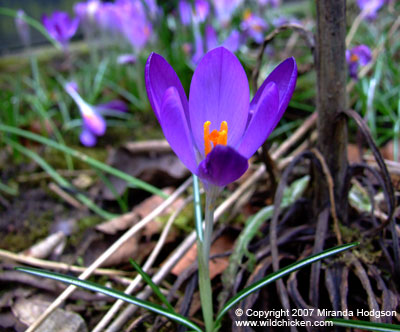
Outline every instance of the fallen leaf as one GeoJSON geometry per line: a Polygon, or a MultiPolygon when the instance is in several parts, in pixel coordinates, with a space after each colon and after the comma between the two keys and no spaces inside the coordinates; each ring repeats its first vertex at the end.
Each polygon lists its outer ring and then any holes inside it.
{"type": "MultiPolygon", "coordinates": [[[[197,258],[197,244],[195,243],[189,250],[175,266],[171,272],[177,276],[181,274],[187,268],[195,262],[197,258]]],[[[234,240],[230,236],[226,235],[221,235],[212,245],[210,251],[210,256],[221,254],[227,251],[231,250],[234,244],[234,240]]],[[[220,274],[228,267],[229,261],[229,257],[222,257],[216,258],[210,260],[209,266],[210,272],[210,279],[212,279],[216,276],[220,274]]]]}
{"type": "MultiPolygon", "coordinates": [[[[148,151],[145,153],[131,153],[128,149],[122,148],[115,150],[111,150],[111,153],[107,161],[108,164],[132,176],[139,178],[144,181],[151,184],[157,185],[157,187],[164,187],[172,184],[187,177],[189,172],[176,155],[171,152],[166,151],[160,152],[148,151]]],[[[114,187],[117,194],[122,195],[125,191],[127,187],[127,182],[117,177],[111,176],[110,181],[114,187]]],[[[104,186],[102,193],[102,198],[109,200],[115,200],[115,195],[108,187],[104,186]]]]}

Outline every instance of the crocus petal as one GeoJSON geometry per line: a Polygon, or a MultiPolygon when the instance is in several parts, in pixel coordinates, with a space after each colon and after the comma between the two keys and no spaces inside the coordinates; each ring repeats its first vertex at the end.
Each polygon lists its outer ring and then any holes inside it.
{"type": "Polygon", "coordinates": [[[369,47],[365,45],[361,45],[354,47],[351,51],[351,53],[357,55],[359,59],[359,62],[361,66],[364,66],[370,62],[372,58],[372,53],[369,47]]]}
{"type": "Polygon", "coordinates": [[[161,108],[162,99],[167,89],[172,86],[176,88],[179,94],[186,118],[189,119],[188,112],[188,103],[186,95],[181,83],[177,75],[173,69],[163,57],[155,53],[151,53],[147,61],[145,68],[145,84],[149,100],[158,120],[159,120],[161,108]]]}
{"type": "Polygon", "coordinates": [[[127,112],[129,109],[128,105],[123,101],[118,99],[115,99],[108,102],[102,104],[98,104],[96,107],[96,110],[101,114],[104,112],[108,111],[112,111],[127,112]]]}
{"type": "Polygon", "coordinates": [[[271,82],[263,89],[263,93],[258,103],[251,120],[248,126],[238,149],[238,151],[243,157],[250,158],[264,142],[273,130],[283,114],[278,112],[279,104],[279,93],[276,84],[271,82]]]}
{"type": "Polygon", "coordinates": [[[99,114],[91,107],[89,109],[85,106],[81,106],[81,111],[84,124],[91,132],[98,136],[103,136],[106,130],[106,122],[104,118],[99,114]]]}
{"type": "Polygon", "coordinates": [[[163,98],[160,115],[160,124],[164,134],[171,147],[175,153],[182,162],[192,173],[196,173],[197,166],[195,152],[193,148],[193,144],[186,119],[184,111],[178,91],[175,87],[170,87],[165,93],[163,98]]]}
{"type": "Polygon", "coordinates": [[[218,186],[225,186],[241,177],[248,168],[248,164],[247,159],[241,155],[230,146],[216,145],[213,149],[199,165],[198,170],[198,176],[203,180],[218,186]]]}
{"type": "Polygon", "coordinates": [[[92,147],[96,145],[97,141],[97,137],[88,129],[84,127],[80,135],[80,140],[83,145],[88,147],[92,147]]]}
{"type": "Polygon", "coordinates": [[[232,30],[230,34],[225,40],[222,44],[222,46],[226,48],[230,51],[232,52],[236,52],[239,48],[240,44],[240,34],[238,30],[232,30]]]}
{"type": "Polygon", "coordinates": [[[215,129],[219,130],[222,121],[226,121],[228,125],[228,145],[235,146],[239,141],[244,131],[248,114],[249,100],[249,88],[247,78],[244,70],[239,61],[234,54],[221,46],[207,53],[202,59],[195,71],[191,82],[189,102],[190,114],[190,123],[192,131],[198,150],[202,152],[204,148],[204,133],[203,126],[206,121],[211,121],[210,131],[215,129]]]}
{"type": "Polygon", "coordinates": [[[208,51],[213,49],[217,47],[218,45],[218,41],[217,34],[215,30],[211,25],[207,25],[205,29],[205,33],[206,45],[208,51]]]}
{"type": "Polygon", "coordinates": [[[297,67],[294,57],[287,59],[277,66],[264,81],[260,88],[259,88],[250,104],[250,109],[255,110],[260,99],[263,93],[264,88],[271,82],[273,82],[276,84],[279,91],[279,114],[278,119],[280,119],[283,113],[287,107],[292,96],[293,92],[295,88],[297,77],[297,67]]]}

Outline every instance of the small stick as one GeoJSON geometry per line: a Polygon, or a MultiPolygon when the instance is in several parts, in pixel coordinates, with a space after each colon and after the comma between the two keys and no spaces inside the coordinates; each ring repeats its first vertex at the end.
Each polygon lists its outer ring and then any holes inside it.
{"type": "Polygon", "coordinates": [[[49,189],[59,196],[69,204],[77,209],[82,211],[87,210],[87,207],[82,204],[56,184],[52,182],[49,185],[49,189]]]}
{"type": "MultiPolygon", "coordinates": [[[[6,250],[0,249],[0,259],[7,260],[11,260],[23,264],[29,265],[46,269],[58,270],[66,272],[74,272],[81,273],[85,271],[86,267],[75,266],[64,263],[45,260],[28,256],[21,254],[16,254],[6,250]]],[[[131,275],[131,273],[117,270],[110,269],[96,268],[93,273],[99,275],[111,276],[124,275],[131,275]]]]}
{"type": "Polygon", "coordinates": [[[311,150],[319,161],[321,163],[322,169],[327,181],[329,193],[330,205],[331,212],[334,222],[334,229],[337,239],[339,245],[343,244],[339,226],[339,222],[336,210],[336,206],[334,194],[334,184],[332,176],[325,160],[321,153],[315,148],[311,149],[311,150]]]}

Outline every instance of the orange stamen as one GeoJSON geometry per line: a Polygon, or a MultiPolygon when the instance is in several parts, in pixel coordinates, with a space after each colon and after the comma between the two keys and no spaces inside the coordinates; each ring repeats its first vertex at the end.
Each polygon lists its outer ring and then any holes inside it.
{"type": "Polygon", "coordinates": [[[350,58],[351,63],[352,62],[355,62],[359,60],[359,59],[358,55],[354,54],[352,54],[350,58]]]}
{"type": "Polygon", "coordinates": [[[210,133],[210,128],[211,122],[207,120],[204,124],[204,144],[205,154],[206,156],[211,152],[212,148],[219,144],[220,145],[227,145],[228,126],[226,121],[222,121],[220,126],[220,130],[214,130],[210,133]]]}

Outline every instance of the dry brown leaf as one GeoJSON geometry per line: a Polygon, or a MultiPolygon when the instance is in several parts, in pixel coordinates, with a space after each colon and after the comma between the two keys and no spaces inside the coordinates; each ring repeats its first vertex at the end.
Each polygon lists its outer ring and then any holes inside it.
{"type": "MultiPolygon", "coordinates": [[[[163,198],[156,195],[153,195],[142,202],[138,205],[130,212],[96,226],[97,230],[107,234],[113,235],[120,231],[126,230],[131,227],[142,218],[149,214],[163,202],[163,198]]],[[[142,233],[144,236],[149,237],[154,234],[159,233],[162,227],[161,223],[154,220],[146,225],[142,233]]],[[[182,200],[178,199],[171,207],[167,209],[162,215],[168,214],[172,212],[179,203],[180,205],[182,200]]],[[[169,195],[173,192],[173,188],[166,188],[162,191],[169,195]]]]}
{"type": "MultiPolygon", "coordinates": [[[[177,276],[181,274],[188,267],[196,261],[197,257],[197,244],[194,244],[189,250],[175,266],[171,272],[177,276]]],[[[210,256],[221,254],[233,248],[234,242],[232,238],[228,235],[224,235],[220,237],[212,244],[210,252],[210,256]]],[[[228,267],[229,261],[229,257],[223,257],[217,258],[211,260],[209,264],[210,274],[210,279],[212,279],[216,276],[220,274],[228,267]]]]}

